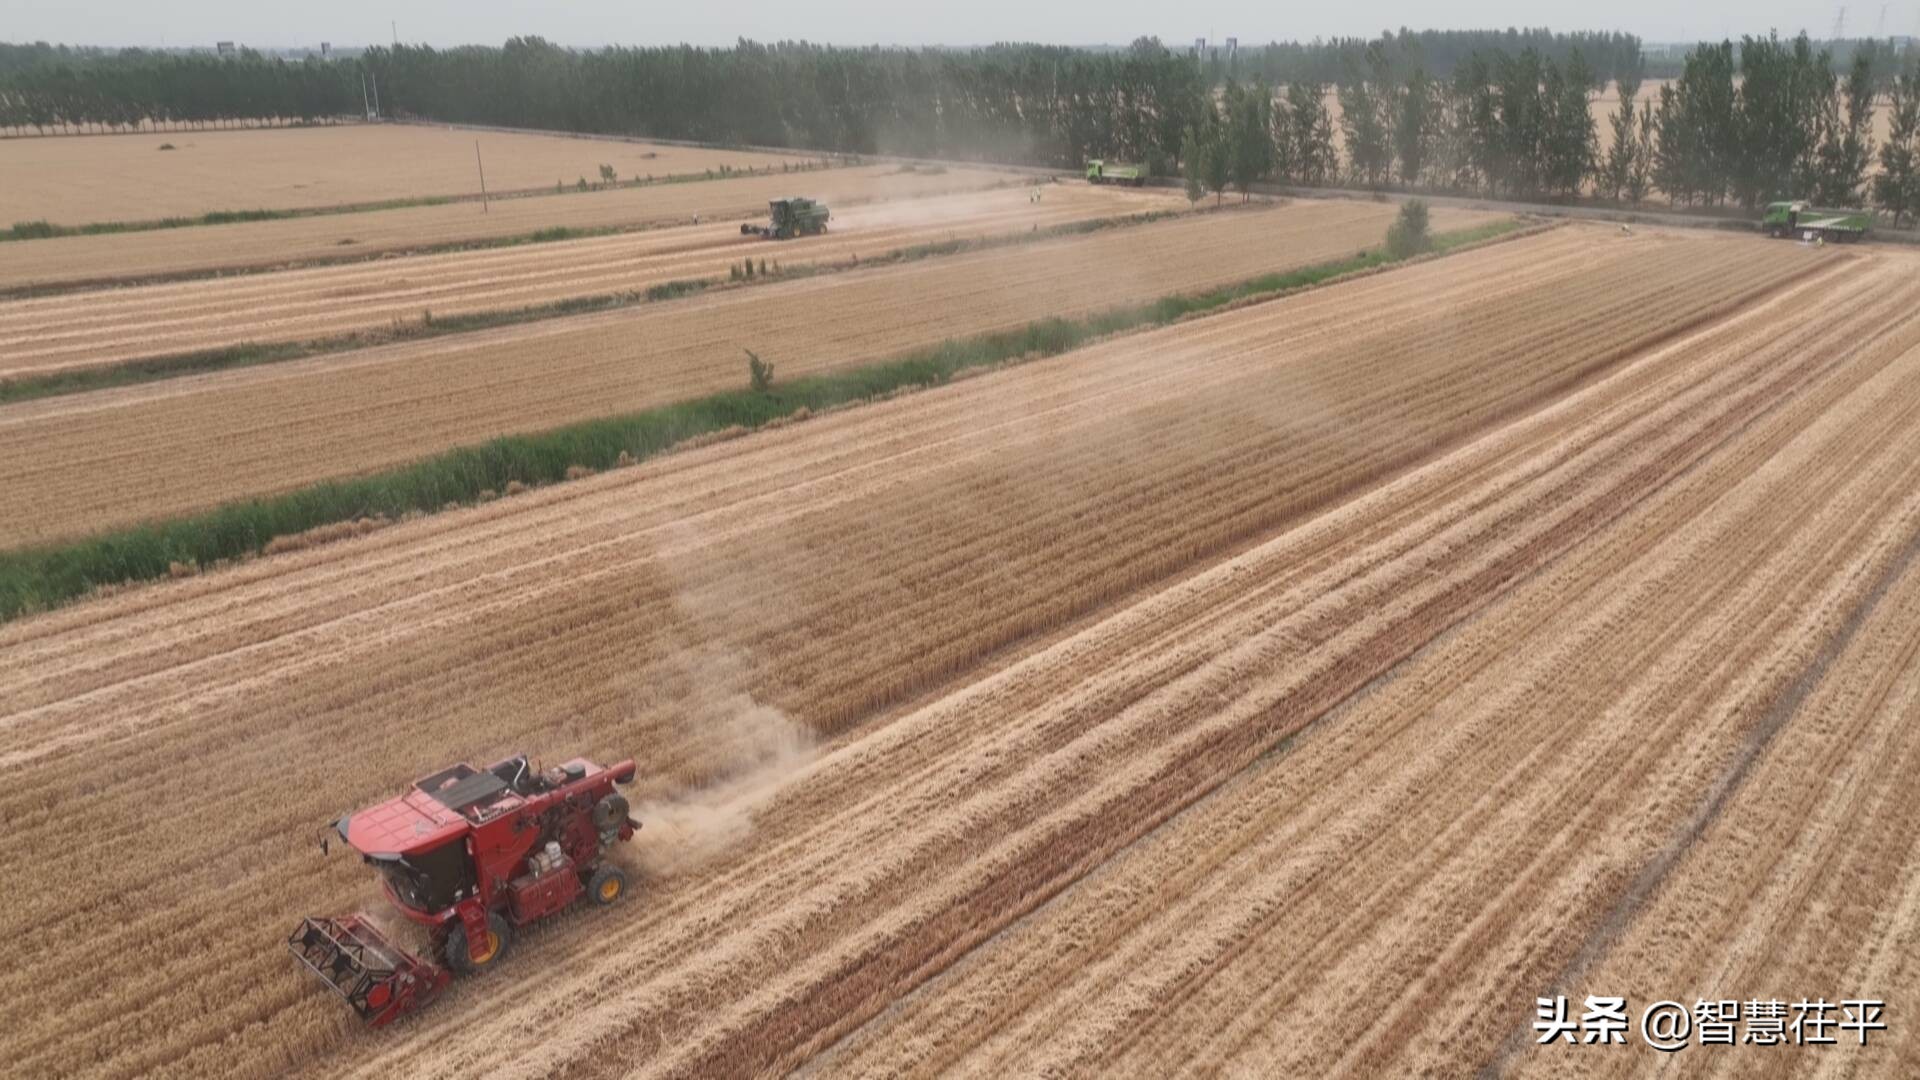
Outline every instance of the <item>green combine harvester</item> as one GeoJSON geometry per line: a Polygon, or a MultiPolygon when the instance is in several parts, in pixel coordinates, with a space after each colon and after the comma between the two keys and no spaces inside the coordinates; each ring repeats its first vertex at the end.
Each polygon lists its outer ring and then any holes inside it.
{"type": "Polygon", "coordinates": [[[740,225],[742,235],[756,235],[778,240],[825,233],[830,214],[825,205],[813,199],[794,197],[770,201],[769,223],[763,226],[750,223],[740,225]]]}
{"type": "Polygon", "coordinates": [[[1149,170],[1143,165],[1119,164],[1110,164],[1100,159],[1092,159],[1087,162],[1086,178],[1089,183],[1096,184],[1110,183],[1142,186],[1149,177],[1149,170]]]}
{"type": "Polygon", "coordinates": [[[1791,238],[1812,241],[1853,242],[1864,238],[1870,229],[1871,217],[1867,211],[1851,209],[1822,209],[1813,207],[1805,201],[1782,201],[1768,204],[1760,227],[1774,238],[1791,238]]]}

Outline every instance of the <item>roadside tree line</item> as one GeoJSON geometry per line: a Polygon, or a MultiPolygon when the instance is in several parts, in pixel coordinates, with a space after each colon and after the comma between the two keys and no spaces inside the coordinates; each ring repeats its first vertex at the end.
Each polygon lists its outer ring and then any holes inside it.
{"type": "Polygon", "coordinates": [[[1607,121],[1612,139],[1603,154],[1589,104],[1608,83],[1576,47],[1559,60],[1528,46],[1516,52],[1477,52],[1456,62],[1444,78],[1430,73],[1407,38],[1382,37],[1353,55],[1332,83],[1298,79],[1277,90],[1264,82],[1229,83],[1182,136],[1181,166],[1191,198],[1271,180],[1308,186],[1344,184],[1535,200],[1586,196],[1637,204],[1659,192],[1675,205],[1757,207],[1771,200],[1802,198],[1839,206],[1872,204],[1898,222],[1920,212],[1920,53],[1890,59],[1887,47],[1857,42],[1844,73],[1803,34],[1787,42],[1773,36],[1698,46],[1686,55],[1679,77],[1642,99],[1642,69],[1612,60],[1619,104],[1607,121]],[[1891,111],[1891,134],[1877,141],[1872,118],[1881,102],[1891,111]]]}
{"type": "Polygon", "coordinates": [[[138,127],[204,127],[238,123],[299,122],[362,115],[360,70],[351,62],[318,60],[290,61],[249,52],[232,55],[156,53],[130,49],[113,54],[89,51],[38,54],[11,47],[24,53],[0,69],[0,131],[44,133],[129,130],[138,127]]]}
{"type": "Polygon", "coordinates": [[[316,119],[359,112],[363,76],[376,85],[386,114],[439,120],[713,142],[1079,167],[1087,157],[1140,162],[1159,174],[1182,170],[1204,194],[1269,180],[1483,194],[1518,199],[1597,197],[1636,203],[1659,194],[1680,205],[1752,207],[1776,197],[1875,205],[1901,221],[1920,208],[1916,57],[1870,42],[1846,43],[1844,68],[1804,36],[1703,44],[1686,54],[1673,81],[1643,96],[1645,61],[1632,35],[1401,31],[1370,40],[1267,47],[1239,65],[1287,78],[1213,81],[1202,59],[1145,37],[1117,51],[1016,44],[969,50],[823,47],[802,42],[569,50],[531,36],[496,47],[372,47],[354,59],[287,61],[262,56],[0,49],[0,129],[114,130],[147,121],[167,125],[316,119]],[[1620,91],[1604,154],[1588,103],[1611,81],[1620,91]],[[1871,119],[1879,101],[1893,112],[1892,137],[1877,141],[1871,119]]]}

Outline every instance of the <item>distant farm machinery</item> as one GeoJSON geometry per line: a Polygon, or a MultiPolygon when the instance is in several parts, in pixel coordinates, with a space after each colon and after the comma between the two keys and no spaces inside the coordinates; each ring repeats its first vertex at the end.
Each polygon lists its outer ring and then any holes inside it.
{"type": "Polygon", "coordinates": [[[751,235],[780,240],[825,233],[830,215],[828,208],[824,204],[809,198],[792,197],[770,201],[769,206],[769,220],[767,225],[741,224],[741,235],[751,235]]]}
{"type": "Polygon", "coordinates": [[[1854,242],[1866,238],[1871,226],[1871,213],[1857,209],[1817,209],[1805,201],[1781,201],[1768,204],[1760,227],[1774,238],[1790,238],[1811,241],[1854,242]]]}
{"type": "Polygon", "coordinates": [[[1092,184],[1117,184],[1135,186],[1142,186],[1150,177],[1150,170],[1146,165],[1111,163],[1101,159],[1091,159],[1087,161],[1086,180],[1092,184]]]}

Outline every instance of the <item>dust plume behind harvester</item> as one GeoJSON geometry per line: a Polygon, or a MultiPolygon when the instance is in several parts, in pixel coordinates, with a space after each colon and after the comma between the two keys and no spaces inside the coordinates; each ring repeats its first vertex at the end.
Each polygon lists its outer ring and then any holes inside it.
{"type": "Polygon", "coordinates": [[[605,858],[614,844],[629,840],[641,825],[629,816],[629,802],[615,787],[632,781],[636,765],[629,759],[608,768],[578,758],[542,772],[520,755],[479,770],[459,763],[419,780],[399,797],[338,819],[333,831],[379,872],[388,901],[407,919],[428,929],[439,964],[406,951],[365,914],[305,918],[288,939],[288,947],[309,970],[342,997],[370,1026],[382,1026],[429,1003],[459,974],[473,974],[493,967],[510,947],[516,928],[560,912],[584,896],[599,906],[612,905],[626,893],[626,874],[605,858]]]}

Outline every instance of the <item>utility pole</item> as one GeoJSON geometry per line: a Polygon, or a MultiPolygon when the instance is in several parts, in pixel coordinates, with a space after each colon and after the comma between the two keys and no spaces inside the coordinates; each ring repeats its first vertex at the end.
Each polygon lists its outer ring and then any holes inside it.
{"type": "Polygon", "coordinates": [[[377,73],[371,74],[373,93],[373,107],[374,119],[378,119],[380,115],[380,100],[378,94],[377,73]]]}
{"type": "Polygon", "coordinates": [[[363,70],[361,77],[363,96],[363,116],[367,121],[371,121],[373,117],[372,107],[368,98],[367,75],[363,70]]]}
{"type": "Polygon", "coordinates": [[[481,154],[479,140],[475,139],[476,164],[479,175],[480,190],[483,198],[483,214],[489,213],[488,201],[484,178],[484,169],[481,159],[481,154]]]}

